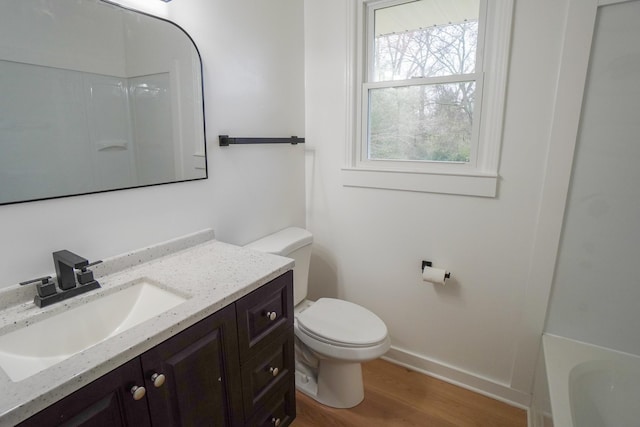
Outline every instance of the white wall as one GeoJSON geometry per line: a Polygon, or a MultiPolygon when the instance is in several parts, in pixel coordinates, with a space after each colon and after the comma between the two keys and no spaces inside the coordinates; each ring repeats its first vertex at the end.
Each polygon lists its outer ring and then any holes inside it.
{"type": "Polygon", "coordinates": [[[203,57],[209,167],[212,184],[210,192],[202,197],[216,201],[214,226],[218,239],[237,244],[245,244],[259,237],[291,225],[304,226],[304,145],[262,145],[219,147],[217,136],[223,134],[239,137],[273,137],[304,136],[304,57],[303,4],[297,0],[253,1],[200,0],[193,2],[170,2],[170,17],[192,35],[203,57]]]}
{"type": "Polygon", "coordinates": [[[517,344],[524,328],[522,315],[546,157],[567,1],[516,1],[504,135],[501,157],[499,194],[495,199],[342,187],[340,169],[344,164],[345,138],[349,138],[345,105],[348,94],[346,8],[344,0],[309,1],[305,3],[307,128],[308,148],[307,160],[309,185],[307,222],[316,239],[311,268],[311,297],[338,296],[368,307],[384,319],[390,330],[393,348],[390,355],[394,359],[522,404],[528,403],[537,352],[523,355],[517,352],[517,344]],[[444,287],[434,287],[420,280],[420,262],[423,258],[450,270],[454,278],[444,287]],[[518,357],[524,357],[526,385],[512,385],[512,365],[521,364],[518,357]]]}
{"type": "Polygon", "coordinates": [[[640,183],[640,153],[637,99],[640,94],[640,48],[636,42],[640,36],[637,17],[640,12],[640,2],[601,7],[594,40],[572,178],[546,330],[551,333],[618,350],[640,355],[640,343],[638,339],[640,283],[636,262],[640,257],[640,183]]]}
{"type": "MultiPolygon", "coordinates": [[[[590,343],[638,354],[637,326],[640,320],[635,302],[640,296],[634,262],[638,256],[638,199],[636,163],[640,155],[635,139],[638,127],[634,98],[638,97],[639,51],[632,41],[637,39],[638,28],[633,19],[639,6],[637,2],[603,7],[598,18],[598,0],[570,0],[554,114],[543,195],[529,286],[538,288],[538,293],[528,292],[525,315],[535,327],[528,334],[537,333],[544,320],[540,307],[549,307],[545,331],[590,343]]],[[[544,363],[539,363],[531,414],[550,413],[550,408],[544,363]]],[[[519,346],[519,352],[532,351],[531,345],[519,346]]],[[[544,425],[539,416],[534,417],[535,425],[544,425]]]]}
{"type": "Polygon", "coordinates": [[[217,146],[217,135],[223,132],[238,136],[304,135],[304,113],[302,4],[295,0],[278,0],[265,3],[246,0],[196,0],[188,2],[174,1],[167,6],[176,21],[189,32],[200,48],[204,65],[205,95],[210,179],[206,180],[38,202],[0,206],[0,287],[10,286],[22,280],[53,272],[51,252],[65,248],[94,260],[111,256],[208,227],[214,227],[219,239],[236,243],[243,243],[291,224],[304,225],[303,147],[231,147],[223,149],[217,146]]]}

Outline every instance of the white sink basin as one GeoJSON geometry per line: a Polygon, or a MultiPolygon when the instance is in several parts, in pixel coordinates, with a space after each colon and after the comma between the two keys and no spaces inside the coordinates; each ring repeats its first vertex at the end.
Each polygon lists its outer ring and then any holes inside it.
{"type": "Polygon", "coordinates": [[[60,362],[98,343],[116,335],[180,304],[188,299],[183,296],[159,287],[152,282],[142,279],[131,283],[131,285],[84,304],[72,308],[4,335],[0,336],[0,366],[13,382],[18,382],[60,362]]]}

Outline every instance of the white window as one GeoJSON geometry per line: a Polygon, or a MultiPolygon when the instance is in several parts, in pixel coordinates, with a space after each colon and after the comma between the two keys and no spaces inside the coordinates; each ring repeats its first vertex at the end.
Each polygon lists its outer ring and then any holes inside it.
{"type": "Polygon", "coordinates": [[[512,8],[512,0],[359,0],[356,16],[357,32],[355,124],[347,152],[347,164],[343,172],[344,185],[391,189],[473,195],[494,197],[496,192],[512,8]]]}

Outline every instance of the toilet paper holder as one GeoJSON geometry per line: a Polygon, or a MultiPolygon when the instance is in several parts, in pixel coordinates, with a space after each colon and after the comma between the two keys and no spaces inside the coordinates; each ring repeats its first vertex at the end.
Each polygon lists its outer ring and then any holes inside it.
{"type": "MultiPolygon", "coordinates": [[[[423,271],[425,267],[432,267],[432,262],[430,261],[424,261],[423,259],[421,266],[421,271],[423,271]]],[[[445,274],[445,278],[448,279],[451,277],[451,273],[450,272],[446,272],[445,274]]]]}

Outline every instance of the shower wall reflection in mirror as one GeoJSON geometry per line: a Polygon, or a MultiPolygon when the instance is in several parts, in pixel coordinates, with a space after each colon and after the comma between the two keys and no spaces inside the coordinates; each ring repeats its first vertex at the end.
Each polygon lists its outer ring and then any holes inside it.
{"type": "Polygon", "coordinates": [[[4,204],[207,178],[200,55],[190,37],[181,29],[170,22],[97,0],[0,0],[0,185],[0,204],[4,204]]]}

